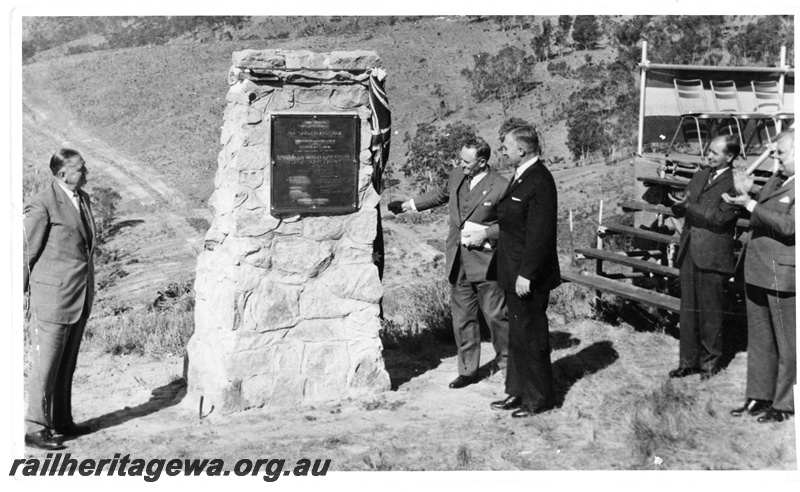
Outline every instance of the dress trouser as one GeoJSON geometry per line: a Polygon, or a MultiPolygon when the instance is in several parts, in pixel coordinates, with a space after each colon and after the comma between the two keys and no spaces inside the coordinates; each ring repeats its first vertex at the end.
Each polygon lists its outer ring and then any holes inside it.
{"type": "Polygon", "coordinates": [[[796,382],[796,294],[792,292],[780,292],[746,284],[746,293],[748,328],[748,362],[746,395],[748,398],[772,401],[772,406],[777,410],[794,412],[793,387],[796,382]]]}
{"type": "Polygon", "coordinates": [[[535,411],[554,404],[554,385],[550,355],[549,334],[549,325],[546,313],[550,291],[543,292],[532,292],[522,299],[512,292],[506,292],[510,332],[509,333],[509,352],[506,385],[506,394],[520,398],[523,406],[535,411]]]}
{"type": "Polygon", "coordinates": [[[32,315],[32,347],[31,352],[32,366],[27,382],[27,392],[28,402],[26,416],[26,433],[34,433],[46,428],[57,430],[66,428],[74,424],[72,416],[71,395],[72,383],[81,341],[86,323],[86,314],[89,310],[85,308],[79,320],[72,324],[58,324],[37,320],[32,315]]]}
{"type": "Polygon", "coordinates": [[[712,370],[718,363],[723,351],[722,336],[722,325],[726,302],[724,294],[724,286],[730,275],[697,268],[689,254],[680,267],[681,302],[680,319],[680,356],[679,367],[708,370],[712,370]]]}
{"type": "Polygon", "coordinates": [[[476,376],[480,363],[480,329],[478,311],[480,309],[489,328],[495,353],[494,364],[496,370],[504,370],[507,364],[509,330],[505,296],[505,292],[499,288],[496,281],[468,282],[463,266],[458,258],[460,270],[456,282],[451,285],[451,308],[454,332],[458,353],[458,374],[464,376],[476,376]]]}

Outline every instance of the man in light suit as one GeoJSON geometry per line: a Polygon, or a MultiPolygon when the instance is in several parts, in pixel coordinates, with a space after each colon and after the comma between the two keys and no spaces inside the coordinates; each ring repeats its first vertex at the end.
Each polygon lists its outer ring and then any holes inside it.
{"type": "Polygon", "coordinates": [[[726,201],[747,209],[751,213],[750,226],[751,236],[745,247],[744,264],[748,325],[748,366],[745,405],[730,412],[733,416],[760,415],[758,422],[782,422],[794,415],[793,387],[796,383],[796,313],[795,258],[795,188],[794,131],[792,130],[778,137],[774,156],[778,163],[778,172],[769,179],[754,200],[748,195],[753,187],[753,179],[743,170],[737,170],[735,178],[737,196],[725,196],[726,201]]]}
{"type": "Polygon", "coordinates": [[[27,297],[32,331],[32,368],[27,380],[26,445],[45,450],[63,449],[62,438],[88,433],[90,429],[75,424],[71,410],[71,386],[84,327],[90,314],[94,291],[94,269],[92,257],[95,240],[95,227],[88,195],[81,189],[86,182],[87,170],[83,159],[77,151],[62,148],[51,157],[50,166],[54,181],[30,200],[24,211],[24,261],[23,286],[27,297]]]}
{"type": "Polygon", "coordinates": [[[396,214],[412,210],[421,211],[449,203],[449,231],[446,243],[446,273],[451,286],[451,308],[455,337],[458,350],[458,377],[450,383],[449,388],[458,389],[479,381],[478,371],[480,360],[480,329],[478,317],[479,306],[489,328],[495,353],[492,371],[505,370],[508,350],[508,324],[504,294],[495,281],[487,281],[486,274],[498,236],[497,214],[496,209],[498,199],[509,182],[487,164],[492,150],[483,139],[478,138],[465,142],[460,153],[460,165],[454,168],[446,185],[409,201],[389,203],[389,209],[396,214]]]}
{"type": "Polygon", "coordinates": [[[672,210],[676,217],[685,217],[678,253],[675,265],[680,269],[681,301],[679,367],[669,372],[669,378],[680,378],[699,373],[704,381],[719,372],[723,346],[722,339],[722,325],[727,303],[723,288],[735,271],[734,247],[735,226],[740,214],[738,208],[723,201],[722,194],[734,191],[732,166],[740,151],[738,136],[717,136],[710,144],[703,168],[696,172],[686,188],[685,196],[681,198],[669,195],[673,202],[672,210]]]}
{"type": "Polygon", "coordinates": [[[533,127],[521,126],[510,130],[503,139],[504,153],[516,169],[514,180],[501,196],[498,208],[499,237],[497,250],[490,266],[489,278],[496,278],[500,287],[505,291],[508,305],[509,329],[509,353],[505,392],[509,395],[506,399],[493,402],[490,407],[497,410],[513,410],[512,417],[519,418],[531,416],[551,409],[554,404],[554,384],[550,359],[549,326],[546,313],[550,292],[560,284],[560,271],[556,245],[557,233],[557,191],[553,177],[540,158],[539,135],[533,127]]]}

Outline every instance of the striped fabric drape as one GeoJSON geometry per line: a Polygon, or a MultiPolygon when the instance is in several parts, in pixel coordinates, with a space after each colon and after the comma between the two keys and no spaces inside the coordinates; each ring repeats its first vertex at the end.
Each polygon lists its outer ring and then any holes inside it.
{"type": "Polygon", "coordinates": [[[372,155],[373,170],[372,181],[376,192],[381,193],[382,175],[388,160],[391,134],[391,114],[384,86],[386,75],[386,71],[380,68],[371,69],[369,77],[369,98],[371,110],[371,130],[372,134],[370,148],[372,155]]]}

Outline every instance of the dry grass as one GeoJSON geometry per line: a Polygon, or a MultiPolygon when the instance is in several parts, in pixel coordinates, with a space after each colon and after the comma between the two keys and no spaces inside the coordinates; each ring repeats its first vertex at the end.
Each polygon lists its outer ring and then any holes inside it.
{"type": "Polygon", "coordinates": [[[186,344],[194,331],[194,311],[134,311],[117,316],[100,319],[88,326],[86,334],[88,346],[116,355],[132,354],[159,357],[184,354],[186,344]]]}

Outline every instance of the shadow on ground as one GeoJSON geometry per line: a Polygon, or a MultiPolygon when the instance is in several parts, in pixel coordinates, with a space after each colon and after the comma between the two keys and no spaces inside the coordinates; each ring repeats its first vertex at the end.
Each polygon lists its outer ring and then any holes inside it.
{"type": "Polygon", "coordinates": [[[453,342],[443,342],[428,338],[416,344],[394,348],[384,348],[383,355],[386,369],[390,377],[391,385],[393,391],[412,379],[438,367],[443,359],[453,357],[457,352],[453,342]]]}
{"type": "Polygon", "coordinates": [[[150,399],[145,403],[132,407],[127,407],[86,421],[80,424],[92,428],[93,432],[123,424],[131,420],[146,416],[176,405],[186,396],[186,382],[182,377],[165,385],[157,388],[152,391],[150,399]]]}
{"type": "Polygon", "coordinates": [[[574,354],[556,360],[553,364],[553,375],[555,383],[555,405],[560,407],[563,403],[569,390],[577,381],[586,376],[597,372],[611,365],[619,358],[619,354],[614,348],[611,341],[599,341],[574,354]]]}

